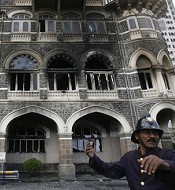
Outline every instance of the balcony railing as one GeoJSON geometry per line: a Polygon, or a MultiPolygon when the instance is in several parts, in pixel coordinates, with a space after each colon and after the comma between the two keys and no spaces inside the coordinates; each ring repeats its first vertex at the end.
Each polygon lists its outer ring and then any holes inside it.
{"type": "Polygon", "coordinates": [[[31,6],[32,4],[32,0],[15,0],[14,5],[17,6],[31,6]]]}
{"type": "Polygon", "coordinates": [[[63,41],[66,42],[82,42],[83,41],[83,37],[82,34],[63,34],[63,41]]]}
{"type": "Polygon", "coordinates": [[[108,35],[106,34],[85,34],[84,36],[84,40],[90,42],[108,42],[108,35]]]}
{"type": "Polygon", "coordinates": [[[39,91],[9,91],[8,94],[8,99],[11,100],[21,100],[34,101],[39,100],[39,91]]]}
{"type": "Polygon", "coordinates": [[[11,35],[11,39],[12,43],[14,41],[24,42],[28,42],[31,41],[31,34],[13,34],[11,35]]]}
{"type": "Polygon", "coordinates": [[[137,30],[133,30],[135,31],[131,31],[129,32],[131,40],[138,39],[143,37],[150,38],[158,38],[157,32],[155,31],[149,31],[137,30]]]}
{"type": "Polygon", "coordinates": [[[112,99],[118,99],[118,95],[117,91],[87,91],[87,98],[90,99],[96,100],[103,99],[109,99],[107,100],[112,99]]]}
{"type": "Polygon", "coordinates": [[[103,4],[103,0],[91,0],[86,2],[86,6],[102,6],[103,4]]]}
{"type": "Polygon", "coordinates": [[[48,91],[48,100],[64,101],[73,100],[77,100],[81,99],[79,97],[79,91],[68,91],[64,90],[66,91],[48,91]]]}
{"type": "Polygon", "coordinates": [[[156,89],[152,89],[148,90],[142,90],[142,93],[143,97],[146,97],[144,98],[149,97],[158,97],[158,93],[156,89]]]}
{"type": "Polygon", "coordinates": [[[51,42],[56,42],[57,40],[57,34],[55,33],[39,33],[38,40],[37,38],[38,41],[51,42]]]}

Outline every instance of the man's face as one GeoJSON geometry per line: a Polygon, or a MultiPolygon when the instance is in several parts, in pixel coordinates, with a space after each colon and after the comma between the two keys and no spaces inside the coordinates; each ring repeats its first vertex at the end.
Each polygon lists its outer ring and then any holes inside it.
{"type": "Polygon", "coordinates": [[[145,150],[152,149],[156,148],[158,144],[160,139],[159,132],[155,130],[150,130],[150,129],[148,130],[144,129],[146,130],[142,130],[136,134],[137,139],[138,138],[140,146],[144,148],[145,150]]]}

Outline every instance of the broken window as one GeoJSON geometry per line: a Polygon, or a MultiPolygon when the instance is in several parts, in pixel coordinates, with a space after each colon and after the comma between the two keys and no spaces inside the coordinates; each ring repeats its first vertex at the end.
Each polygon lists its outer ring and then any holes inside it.
{"type": "Polygon", "coordinates": [[[73,64],[73,60],[68,56],[62,55],[58,55],[51,58],[48,63],[48,78],[49,90],[57,91],[58,90],[66,90],[70,91],[77,90],[77,86],[76,73],[75,68],[73,64]]]}
{"type": "Polygon", "coordinates": [[[39,31],[42,32],[55,32],[56,28],[55,25],[54,16],[47,14],[41,14],[38,19],[39,21],[39,31]]]}
{"type": "Polygon", "coordinates": [[[24,153],[44,153],[45,151],[45,141],[46,135],[44,131],[43,130],[32,127],[27,126],[27,127],[22,126],[22,127],[15,128],[9,131],[8,136],[8,152],[15,153],[15,152],[24,153]]]}
{"type": "Polygon", "coordinates": [[[138,74],[141,86],[142,90],[147,90],[153,88],[153,85],[151,77],[150,72],[139,72],[138,74]]]}
{"type": "Polygon", "coordinates": [[[114,90],[115,88],[115,81],[113,73],[111,64],[109,60],[109,59],[104,56],[100,55],[93,55],[87,59],[85,67],[86,72],[86,76],[87,86],[88,90],[108,90],[106,91],[114,90]]]}
{"type": "Polygon", "coordinates": [[[10,73],[10,79],[9,77],[10,83],[10,91],[33,91],[38,89],[38,72],[37,74],[38,66],[37,61],[32,56],[28,55],[22,55],[15,57],[12,61],[9,69],[10,73]]]}
{"type": "Polygon", "coordinates": [[[87,24],[88,32],[90,33],[105,34],[106,34],[106,24],[105,26],[104,16],[99,14],[90,14],[86,16],[87,20],[87,24]]]}
{"type": "Polygon", "coordinates": [[[98,152],[102,151],[101,136],[101,134],[99,130],[89,125],[85,124],[80,124],[82,125],[77,125],[73,127],[73,137],[72,144],[74,153],[75,152],[84,152],[86,150],[86,146],[90,139],[94,144],[94,148],[96,152],[98,152]]]}

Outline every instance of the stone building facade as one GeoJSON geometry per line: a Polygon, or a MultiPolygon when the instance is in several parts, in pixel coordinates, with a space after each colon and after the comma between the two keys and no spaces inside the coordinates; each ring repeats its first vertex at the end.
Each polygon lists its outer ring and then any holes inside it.
{"type": "Polygon", "coordinates": [[[109,162],[117,160],[127,151],[137,147],[129,139],[138,119],[148,112],[158,121],[165,133],[159,146],[173,147],[173,141],[172,133],[175,122],[175,88],[173,66],[168,54],[167,47],[158,25],[158,19],[165,15],[167,8],[166,1],[162,0],[70,0],[1,0],[0,9],[0,90],[0,152],[5,152],[7,167],[22,170],[22,163],[29,158],[34,157],[42,161],[46,170],[57,171],[60,178],[74,178],[79,165],[88,164],[88,158],[84,152],[85,146],[89,139],[93,139],[96,153],[105,160],[109,162]]]}

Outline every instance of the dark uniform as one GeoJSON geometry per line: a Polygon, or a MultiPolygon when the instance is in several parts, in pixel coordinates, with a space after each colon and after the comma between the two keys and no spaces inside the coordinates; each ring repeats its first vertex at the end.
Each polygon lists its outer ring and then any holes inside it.
{"type": "MultiPolygon", "coordinates": [[[[146,155],[141,155],[139,150],[134,150],[127,153],[120,159],[121,160],[113,163],[114,164],[109,164],[103,161],[98,157],[95,154],[94,157],[90,159],[89,163],[92,168],[96,171],[102,174],[107,177],[115,179],[119,179],[125,176],[126,176],[128,183],[129,186],[131,190],[175,190],[175,185],[171,185],[168,183],[162,182],[157,179],[157,174],[158,174],[160,170],[159,170],[154,174],[149,175],[146,173],[144,171],[140,164],[137,160],[145,157],[151,155],[155,155],[169,163],[171,167],[171,171],[168,173],[174,173],[175,176],[175,151],[170,149],[163,149],[156,147],[158,148],[153,149],[146,153],[146,155]]],[[[175,182],[175,177],[174,180],[175,182]]]]}

